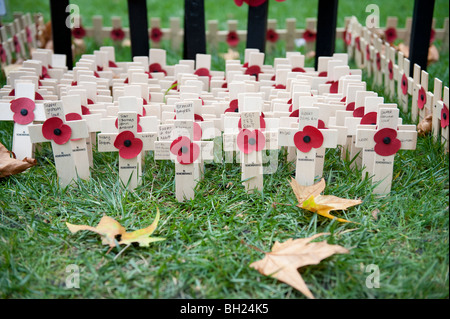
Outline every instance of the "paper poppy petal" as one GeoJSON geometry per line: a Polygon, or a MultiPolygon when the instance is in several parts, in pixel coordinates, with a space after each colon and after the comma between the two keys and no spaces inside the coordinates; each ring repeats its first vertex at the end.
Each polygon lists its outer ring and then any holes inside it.
{"type": "Polygon", "coordinates": [[[210,73],[210,71],[206,68],[201,68],[197,69],[194,73],[195,75],[202,76],[211,76],[210,73]]]}
{"type": "Polygon", "coordinates": [[[112,68],[116,68],[117,66],[118,65],[114,62],[110,60],[108,63],[108,67],[112,68]]]}
{"type": "Polygon", "coordinates": [[[365,125],[376,125],[377,123],[377,113],[375,112],[370,112],[366,114],[361,118],[360,124],[365,125]]]}
{"type": "Polygon", "coordinates": [[[392,59],[390,62],[389,60],[388,67],[389,75],[389,79],[392,80],[394,75],[393,70],[393,64],[392,59]]]}
{"type": "Polygon", "coordinates": [[[291,71],[294,72],[300,72],[304,73],[306,72],[303,68],[299,67],[295,67],[294,69],[293,67],[291,71]]]}
{"type": "Polygon", "coordinates": [[[239,133],[237,137],[237,145],[240,151],[246,154],[249,154],[256,150],[256,151],[260,151],[264,148],[265,144],[265,139],[264,135],[261,131],[257,130],[252,131],[247,129],[242,129],[239,133]],[[255,143],[249,143],[253,139],[255,143]]]}
{"type": "Polygon", "coordinates": [[[23,125],[29,124],[33,121],[35,117],[34,112],[35,106],[35,102],[29,98],[21,97],[23,98],[18,98],[11,101],[10,109],[14,113],[13,118],[14,122],[23,125]]]}
{"type": "Polygon", "coordinates": [[[318,76],[319,77],[327,77],[327,71],[323,71],[319,73],[318,76]]]}
{"type": "Polygon", "coordinates": [[[421,87],[419,91],[417,104],[419,109],[423,109],[425,104],[426,104],[427,98],[426,93],[423,87],[421,87]]]}
{"type": "Polygon", "coordinates": [[[63,124],[59,129],[61,130],[61,134],[59,135],[54,134],[53,139],[54,142],[59,145],[62,145],[68,142],[69,141],[72,134],[72,131],[70,126],[63,124]]]}
{"type": "Polygon", "coordinates": [[[358,107],[360,108],[356,108],[353,112],[353,117],[358,117],[362,118],[364,116],[365,108],[363,107],[358,107]]]}
{"type": "Polygon", "coordinates": [[[252,75],[252,76],[256,76],[256,79],[258,79],[258,76],[261,72],[261,68],[257,65],[252,65],[254,66],[249,66],[245,72],[245,74],[252,75]]]}
{"type": "Polygon", "coordinates": [[[128,147],[124,146],[119,149],[119,156],[125,159],[130,159],[134,158],[140,154],[142,150],[143,146],[143,141],[137,138],[130,140],[132,144],[128,147]]]}
{"type": "Polygon", "coordinates": [[[44,137],[48,140],[53,140],[57,144],[62,145],[69,141],[72,132],[70,126],[64,124],[64,123],[59,117],[53,117],[48,119],[43,123],[42,128],[42,133],[44,137]],[[55,134],[55,129],[59,129],[59,135],[55,134]]]}
{"type": "Polygon", "coordinates": [[[302,131],[297,132],[294,136],[294,143],[298,150],[305,153],[309,152],[313,148],[318,148],[322,146],[323,142],[323,134],[316,128],[312,126],[305,126],[302,131]],[[309,141],[305,140],[309,137],[309,141]]]}
{"type": "Polygon", "coordinates": [[[135,138],[133,132],[129,131],[124,131],[120,133],[119,133],[116,138],[114,142],[114,147],[118,149],[119,149],[124,146],[124,142],[127,140],[130,140],[135,138]]]}
{"type": "Polygon", "coordinates": [[[445,106],[445,103],[441,111],[441,121],[440,119],[441,127],[443,128],[447,127],[449,124],[449,110],[446,104],[445,106]]]}
{"type": "Polygon", "coordinates": [[[319,119],[318,122],[318,129],[327,129],[327,127],[325,125],[324,121],[319,119]]]}
{"type": "Polygon", "coordinates": [[[338,93],[338,88],[339,82],[337,81],[327,81],[326,84],[331,84],[329,93],[338,93]]]}
{"type": "Polygon", "coordinates": [[[346,107],[346,111],[354,111],[355,109],[355,102],[351,102],[349,103],[348,103],[346,107]]]}
{"type": "Polygon", "coordinates": [[[374,150],[378,155],[383,156],[388,156],[393,155],[398,152],[401,147],[401,141],[397,137],[397,131],[393,129],[389,128],[385,128],[378,131],[374,136],[375,145],[374,150]]]}
{"type": "Polygon", "coordinates": [[[401,80],[401,82],[402,80],[401,85],[402,92],[405,96],[408,92],[407,93],[408,89],[408,80],[405,73],[404,73],[401,80]]]}

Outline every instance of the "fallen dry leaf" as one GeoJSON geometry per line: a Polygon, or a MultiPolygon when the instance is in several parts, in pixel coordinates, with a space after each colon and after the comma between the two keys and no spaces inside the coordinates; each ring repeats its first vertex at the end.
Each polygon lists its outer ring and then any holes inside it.
{"type": "Polygon", "coordinates": [[[14,153],[10,152],[1,142],[0,144],[0,178],[1,178],[13,175],[18,174],[33,166],[37,163],[35,159],[26,157],[22,160],[16,159],[14,153]]]}
{"type": "Polygon", "coordinates": [[[330,233],[320,233],[307,238],[289,239],[283,243],[276,242],[273,246],[271,252],[266,253],[264,258],[251,264],[250,267],[255,269],[264,275],[273,277],[283,282],[288,284],[301,292],[309,298],[315,298],[296,269],[308,265],[314,265],[319,263],[324,259],[336,253],[349,253],[349,250],[341,246],[328,244],[325,240],[320,242],[310,242],[314,239],[330,233]]]}
{"type": "Polygon", "coordinates": [[[135,242],[141,246],[148,247],[151,242],[165,240],[165,238],[155,237],[150,237],[156,228],[160,217],[159,209],[157,209],[157,213],[155,219],[151,225],[146,228],[138,230],[128,233],[122,225],[109,216],[104,216],[96,227],[85,225],[74,225],[66,222],[67,226],[72,233],[75,233],[81,230],[89,230],[101,235],[103,245],[108,245],[112,247],[116,246],[116,242],[119,245],[123,244],[128,245],[135,242]],[[121,237],[120,242],[117,242],[116,238],[119,234],[121,237]]]}
{"type": "MultiPolygon", "coordinates": [[[[439,52],[434,44],[430,45],[428,52],[427,61],[427,63],[428,65],[435,62],[439,61],[439,52]]],[[[398,47],[397,47],[399,51],[403,53],[404,57],[407,58],[409,57],[409,46],[408,46],[403,43],[399,43],[398,47]]]]}
{"type": "Polygon", "coordinates": [[[331,219],[336,219],[340,222],[345,222],[349,223],[352,222],[342,218],[338,218],[330,214],[330,211],[335,210],[344,210],[348,208],[362,203],[362,200],[356,200],[340,198],[332,195],[321,195],[320,193],[324,190],[326,185],[324,179],[313,185],[309,186],[305,186],[299,185],[297,181],[292,178],[290,184],[294,192],[299,203],[297,206],[331,219]]]}
{"type": "Polygon", "coordinates": [[[432,128],[432,114],[430,114],[420,121],[417,126],[418,135],[423,136],[424,136],[431,132],[432,128]]]}

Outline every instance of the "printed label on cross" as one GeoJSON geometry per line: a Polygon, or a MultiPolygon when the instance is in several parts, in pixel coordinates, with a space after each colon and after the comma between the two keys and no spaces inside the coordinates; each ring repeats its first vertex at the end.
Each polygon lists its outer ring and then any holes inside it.
{"type": "Polygon", "coordinates": [[[288,128],[279,128],[279,146],[295,146],[297,149],[296,174],[296,179],[299,184],[306,186],[313,185],[316,177],[316,150],[323,148],[335,148],[337,145],[338,132],[334,129],[318,129],[318,122],[319,108],[315,107],[300,107],[299,112],[299,118],[298,129],[288,128]]]}
{"type": "Polygon", "coordinates": [[[77,171],[73,157],[71,139],[87,138],[88,134],[87,125],[85,120],[76,120],[68,122],[65,121],[63,105],[61,101],[44,103],[46,119],[43,124],[29,126],[30,139],[32,143],[39,143],[51,141],[54,157],[56,169],[60,185],[64,187],[72,183],[77,177],[77,171]]]}
{"type": "Polygon", "coordinates": [[[12,150],[18,159],[22,159],[26,157],[30,158],[34,157],[34,152],[33,143],[31,142],[28,127],[34,122],[45,121],[45,113],[43,103],[36,103],[35,98],[35,86],[33,83],[21,82],[15,82],[15,99],[7,103],[0,102],[0,121],[14,121],[13,138],[12,150]]]}
{"type": "Polygon", "coordinates": [[[415,125],[398,126],[398,118],[399,112],[398,108],[386,108],[380,107],[377,117],[377,124],[376,128],[358,128],[357,133],[356,146],[363,148],[373,148],[375,153],[373,160],[373,171],[369,173],[372,177],[372,182],[375,187],[372,193],[379,194],[388,194],[391,188],[393,173],[393,167],[395,155],[400,149],[407,150],[415,150],[417,139],[417,133],[415,129],[415,125]]]}

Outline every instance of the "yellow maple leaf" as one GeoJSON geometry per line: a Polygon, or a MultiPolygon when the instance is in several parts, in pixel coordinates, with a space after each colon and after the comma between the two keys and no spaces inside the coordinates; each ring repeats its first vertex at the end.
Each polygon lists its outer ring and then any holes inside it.
{"type": "Polygon", "coordinates": [[[361,204],[362,200],[356,200],[341,198],[331,195],[323,195],[319,194],[326,188],[325,180],[322,178],[320,182],[310,186],[305,186],[299,185],[297,181],[292,178],[290,184],[299,203],[297,206],[325,217],[332,219],[336,219],[340,222],[345,222],[349,223],[352,222],[342,218],[336,217],[330,214],[330,211],[335,210],[344,210],[349,207],[361,204]]]}
{"type": "Polygon", "coordinates": [[[128,233],[123,226],[111,217],[104,215],[98,225],[94,227],[87,225],[75,225],[66,222],[66,225],[73,234],[81,230],[89,230],[101,235],[103,245],[108,245],[113,248],[117,244],[124,244],[128,245],[136,241],[141,246],[148,247],[151,242],[165,240],[165,238],[154,237],[150,237],[156,228],[160,217],[159,209],[157,207],[157,213],[155,219],[151,225],[146,228],[138,230],[128,233]],[[121,236],[120,243],[115,239],[117,235],[121,236]]]}
{"type": "Polygon", "coordinates": [[[266,253],[264,258],[251,264],[250,267],[255,269],[264,275],[273,277],[293,287],[301,292],[309,298],[315,298],[312,294],[297,269],[307,265],[314,265],[319,263],[324,259],[336,253],[350,253],[347,249],[338,245],[329,245],[326,241],[316,242],[310,242],[318,237],[329,234],[330,233],[320,233],[307,238],[293,239],[292,238],[283,243],[276,242],[273,246],[271,252],[266,253]]]}

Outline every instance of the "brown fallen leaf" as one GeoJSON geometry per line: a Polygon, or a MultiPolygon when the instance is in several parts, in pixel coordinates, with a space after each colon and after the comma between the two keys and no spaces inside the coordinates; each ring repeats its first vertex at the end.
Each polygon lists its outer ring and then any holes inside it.
{"type": "Polygon", "coordinates": [[[150,237],[156,228],[160,217],[159,209],[157,209],[157,213],[155,219],[151,225],[146,228],[138,230],[128,233],[123,226],[111,217],[107,216],[103,216],[98,225],[94,227],[86,225],[74,225],[66,222],[67,226],[72,233],[75,233],[81,230],[89,230],[101,235],[103,245],[108,245],[112,247],[123,244],[128,245],[135,242],[141,246],[148,247],[151,242],[165,240],[165,238],[155,237],[150,237]],[[117,243],[116,236],[121,235],[121,240],[117,243]]]}
{"type": "Polygon", "coordinates": [[[288,284],[301,292],[309,298],[313,299],[314,297],[299,273],[297,269],[304,266],[318,264],[324,259],[336,253],[349,253],[349,250],[341,246],[328,244],[325,240],[320,242],[310,242],[314,239],[330,233],[320,233],[307,238],[289,239],[283,243],[275,242],[271,252],[266,253],[264,258],[251,264],[250,267],[255,269],[264,275],[273,277],[283,282],[288,284]]]}
{"type": "Polygon", "coordinates": [[[1,178],[21,173],[22,172],[31,167],[36,165],[37,161],[35,159],[26,157],[22,160],[16,159],[14,153],[10,152],[1,142],[0,145],[0,178],[1,178]]]}
{"type": "MultiPolygon", "coordinates": [[[[439,61],[439,52],[434,44],[433,44],[429,46],[429,47],[427,59],[427,63],[428,65],[435,62],[439,61]]],[[[405,58],[408,58],[409,56],[409,46],[408,46],[403,43],[399,43],[398,47],[396,48],[401,52],[402,52],[405,58]]]]}
{"type": "Polygon", "coordinates": [[[431,114],[427,116],[422,120],[418,123],[417,127],[418,135],[420,136],[424,136],[431,132],[432,128],[432,114],[431,114]]]}
{"type": "Polygon", "coordinates": [[[348,208],[362,203],[362,200],[356,200],[341,198],[331,195],[321,195],[320,193],[324,190],[326,185],[324,179],[313,185],[309,186],[305,186],[299,185],[297,181],[292,178],[290,184],[294,192],[299,203],[297,206],[331,219],[336,219],[340,222],[345,222],[349,223],[352,222],[342,218],[338,218],[330,214],[330,211],[335,210],[344,210],[348,208]]]}

